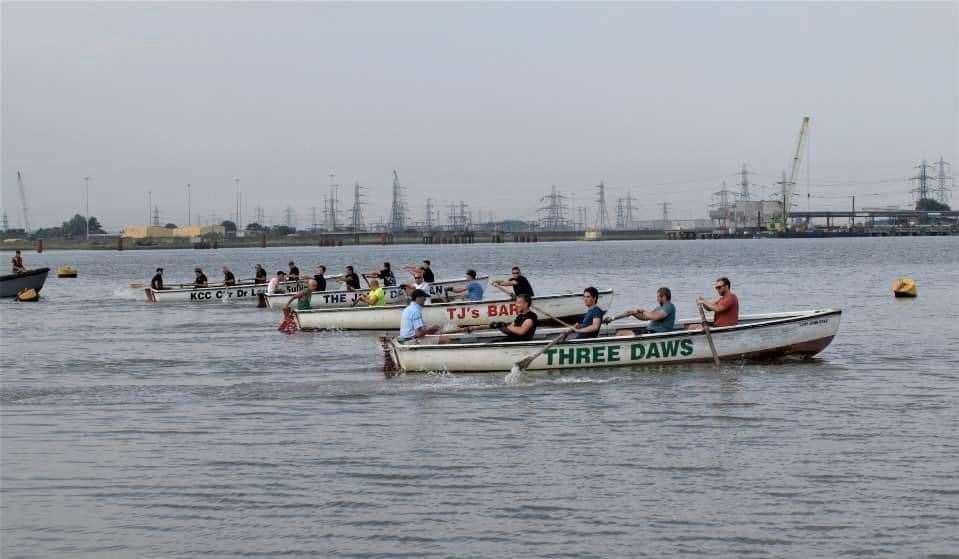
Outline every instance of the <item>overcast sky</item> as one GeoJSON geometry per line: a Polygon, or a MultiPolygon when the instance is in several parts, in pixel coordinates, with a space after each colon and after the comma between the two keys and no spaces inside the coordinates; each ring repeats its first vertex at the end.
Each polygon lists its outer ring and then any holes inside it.
{"type": "Polygon", "coordinates": [[[733,188],[743,161],[754,171],[754,193],[770,192],[792,156],[802,116],[812,116],[808,171],[813,207],[847,208],[849,194],[859,194],[858,206],[905,204],[909,177],[922,157],[959,163],[959,3],[949,3],[533,3],[529,4],[135,3],[2,3],[2,204],[14,226],[22,224],[15,171],[23,171],[33,226],[54,225],[83,208],[83,176],[90,176],[90,210],[111,230],[147,221],[149,190],[164,222],[186,222],[186,183],[191,183],[194,215],[229,217],[234,209],[234,177],[239,177],[249,223],[258,205],[274,223],[281,223],[286,205],[296,209],[299,226],[309,225],[311,206],[321,207],[333,171],[345,208],[351,204],[354,180],[366,186],[366,220],[375,222],[388,214],[392,169],[398,169],[413,219],[422,219],[427,196],[440,205],[459,200],[498,217],[532,217],[551,184],[575,196],[575,205],[593,204],[596,183],[606,181],[609,213],[630,186],[643,220],[660,216],[660,202],[669,201],[673,218],[702,217],[722,179],[733,188]]]}

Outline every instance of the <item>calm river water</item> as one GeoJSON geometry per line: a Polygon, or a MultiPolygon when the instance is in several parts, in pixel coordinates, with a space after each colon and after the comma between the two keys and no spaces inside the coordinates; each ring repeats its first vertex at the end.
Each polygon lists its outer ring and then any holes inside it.
{"type": "Polygon", "coordinates": [[[49,279],[38,305],[2,301],[2,481],[0,519],[3,557],[210,556],[504,557],[509,556],[929,556],[959,554],[959,238],[566,243],[514,245],[28,253],[28,266],[75,264],[81,272],[78,280],[49,279]],[[126,287],[163,266],[168,283],[189,280],[197,264],[215,279],[224,263],[246,278],[257,261],[275,271],[293,257],[304,271],[320,261],[339,271],[345,263],[372,270],[385,259],[397,266],[430,257],[439,278],[461,275],[466,267],[503,276],[518,262],[539,293],[591,285],[616,289],[613,309],[652,304],[657,286],[671,286],[680,317],[694,316],[694,297],[709,293],[715,276],[730,276],[744,313],[831,306],[844,309],[841,333],[827,350],[812,362],[771,364],[591,370],[532,375],[528,385],[506,386],[501,373],[466,376],[422,375],[383,379],[381,354],[372,334],[337,333],[283,335],[275,330],[280,316],[244,303],[156,306],[126,287]],[[893,278],[909,274],[919,282],[919,298],[895,301],[889,289],[893,278]]]}

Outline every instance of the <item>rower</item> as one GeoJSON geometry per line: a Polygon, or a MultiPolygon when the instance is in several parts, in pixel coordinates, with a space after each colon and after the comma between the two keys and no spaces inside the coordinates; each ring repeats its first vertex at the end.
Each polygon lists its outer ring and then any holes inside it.
{"type": "Polygon", "coordinates": [[[162,276],[163,268],[157,268],[156,273],[151,280],[151,288],[158,291],[164,289],[162,276]]]}
{"type": "Polygon", "coordinates": [[[273,278],[269,282],[267,290],[268,295],[276,294],[278,289],[281,284],[286,282],[286,273],[280,269],[273,278]]]}
{"type": "Polygon", "coordinates": [[[430,260],[423,260],[421,265],[412,265],[404,266],[403,269],[410,272],[415,277],[418,270],[422,274],[422,278],[428,283],[433,283],[435,280],[434,274],[431,268],[431,264],[430,260]]]}
{"type": "Polygon", "coordinates": [[[12,273],[22,273],[27,271],[24,265],[22,259],[21,252],[19,249],[15,251],[15,256],[11,259],[12,269],[12,273]]]}
{"type": "Polygon", "coordinates": [[[523,341],[532,340],[535,334],[538,322],[538,317],[536,313],[530,310],[531,302],[530,296],[525,294],[518,294],[515,303],[517,310],[517,315],[512,324],[507,324],[500,322],[490,322],[490,328],[496,328],[506,335],[506,341],[523,341]]]}
{"type": "Polygon", "coordinates": [[[498,280],[493,282],[494,284],[502,286],[511,286],[513,289],[514,295],[525,294],[529,295],[531,298],[535,296],[532,286],[526,277],[521,274],[521,270],[518,266],[514,266],[511,271],[511,278],[504,280],[498,280]]]}
{"type": "Polygon", "coordinates": [[[412,301],[404,310],[401,317],[401,325],[399,339],[404,340],[419,338],[429,335],[438,333],[441,330],[439,325],[427,326],[423,320],[422,311],[428,295],[422,290],[417,289],[412,292],[411,297],[412,301]]]}
{"type": "Polygon", "coordinates": [[[371,278],[369,281],[369,290],[367,293],[359,295],[358,299],[371,307],[385,305],[385,293],[383,289],[376,278],[371,278]]]}
{"type": "Polygon", "coordinates": [[[300,273],[299,268],[295,265],[294,261],[291,260],[288,265],[289,266],[288,281],[299,281],[299,277],[300,273]]]}
{"type": "Polygon", "coordinates": [[[726,277],[720,277],[715,282],[714,288],[721,297],[713,301],[706,301],[702,296],[698,297],[697,302],[705,308],[714,312],[714,317],[713,326],[718,327],[733,326],[737,325],[739,316],[739,303],[738,298],[731,290],[731,285],[730,280],[726,277]]]}
{"type": "Polygon", "coordinates": [[[325,265],[318,265],[316,270],[317,270],[313,277],[314,281],[318,282],[317,283],[317,291],[326,291],[327,287],[327,283],[325,275],[326,269],[325,265]]]}
{"type": "Polygon", "coordinates": [[[360,290],[360,282],[359,277],[355,272],[353,266],[347,265],[345,269],[344,273],[336,278],[336,281],[344,284],[347,290],[351,291],[360,290]]]}
{"type": "Polygon", "coordinates": [[[236,286],[236,280],[234,275],[225,265],[223,268],[224,280],[223,282],[225,286],[236,286]]]}
{"type": "Polygon", "coordinates": [[[197,267],[195,270],[195,279],[194,286],[196,287],[203,288],[208,287],[208,280],[201,268],[197,267]]]}
{"type": "Polygon", "coordinates": [[[583,301],[587,309],[587,311],[578,323],[572,327],[568,329],[568,332],[577,334],[576,339],[592,338],[596,338],[602,326],[602,322],[604,311],[597,306],[598,300],[598,290],[594,287],[590,286],[585,289],[583,293],[583,301]]]}
{"type": "Polygon", "coordinates": [[[254,284],[262,284],[267,283],[267,273],[261,264],[256,264],[255,269],[254,284]]]}
{"type": "MultiPolygon", "coordinates": [[[[654,310],[635,309],[626,311],[622,315],[630,315],[640,320],[645,320],[650,321],[646,328],[647,332],[656,333],[667,332],[674,329],[676,311],[675,307],[671,302],[671,292],[669,288],[665,287],[659,287],[656,292],[656,298],[658,305],[654,310]]],[[[604,323],[612,322],[610,317],[604,319],[604,323]]]]}
{"type": "Polygon", "coordinates": [[[307,281],[307,286],[292,296],[290,298],[284,306],[284,309],[288,309],[294,300],[298,300],[297,306],[297,310],[307,310],[311,308],[311,297],[317,286],[316,281],[312,279],[307,281]]]}
{"type": "Polygon", "coordinates": [[[429,295],[430,291],[430,283],[425,280],[424,267],[417,267],[412,272],[414,280],[413,283],[413,288],[420,290],[428,294],[426,301],[427,306],[432,303],[431,299],[429,295]]]}
{"type": "Polygon", "coordinates": [[[389,262],[384,262],[381,270],[377,271],[373,271],[363,274],[367,278],[376,278],[382,281],[383,287],[391,287],[396,285],[396,279],[389,262]]]}
{"type": "Polygon", "coordinates": [[[466,295],[465,299],[469,301],[479,301],[483,299],[484,293],[484,289],[481,283],[476,280],[476,271],[472,269],[466,270],[466,277],[468,282],[466,286],[461,288],[455,287],[451,287],[447,289],[447,292],[456,294],[465,293],[466,295]]]}

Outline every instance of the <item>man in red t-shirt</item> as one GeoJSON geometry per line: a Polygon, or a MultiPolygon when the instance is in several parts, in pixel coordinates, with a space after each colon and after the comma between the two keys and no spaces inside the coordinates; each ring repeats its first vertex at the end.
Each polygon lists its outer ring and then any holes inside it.
{"type": "Polygon", "coordinates": [[[737,296],[731,292],[731,284],[728,278],[724,277],[720,277],[716,281],[714,286],[720,297],[716,300],[711,302],[705,301],[703,297],[699,297],[697,301],[705,308],[714,312],[714,318],[713,327],[735,326],[738,322],[739,314],[739,304],[737,296]]]}

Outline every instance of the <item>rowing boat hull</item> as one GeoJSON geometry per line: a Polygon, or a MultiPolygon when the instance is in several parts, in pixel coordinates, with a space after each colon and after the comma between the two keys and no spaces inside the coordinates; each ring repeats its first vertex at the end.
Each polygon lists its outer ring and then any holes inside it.
{"type": "Polygon", "coordinates": [[[25,289],[32,289],[39,293],[43,286],[50,270],[49,268],[39,268],[24,272],[11,274],[0,276],[0,297],[15,297],[17,293],[25,289]]]}
{"type": "MultiPolygon", "coordinates": [[[[294,314],[299,328],[305,330],[399,330],[404,305],[377,307],[362,307],[334,309],[295,310],[294,314]]],[[[509,300],[486,300],[486,301],[433,304],[424,306],[423,311],[424,322],[429,325],[470,326],[486,326],[492,321],[511,322],[517,313],[516,304],[509,300]]],[[[582,316],[584,309],[581,293],[533,297],[533,306],[542,321],[548,321],[547,313],[562,320],[582,316]]],[[[600,291],[600,308],[608,308],[612,301],[612,290],[600,291]]]]}
{"type": "MultiPolygon", "coordinates": [[[[265,283],[259,284],[248,283],[228,287],[222,286],[203,288],[185,288],[156,290],[149,287],[144,289],[147,301],[158,303],[190,303],[199,304],[211,302],[234,301],[256,301],[259,294],[266,294],[269,285],[265,283]]],[[[278,288],[289,294],[295,293],[299,288],[299,284],[295,282],[285,282],[280,284],[278,288]]]]}
{"type": "MultiPolygon", "coordinates": [[[[554,346],[532,361],[529,370],[581,369],[588,367],[639,366],[712,361],[712,354],[702,331],[681,330],[667,333],[608,337],[570,341],[554,346]]],[[[717,351],[722,360],[765,359],[793,355],[809,358],[826,348],[839,330],[841,310],[827,309],[823,310],[746,316],[739,326],[710,329],[717,351]]],[[[386,341],[388,372],[474,372],[507,371],[516,363],[544,347],[549,341],[474,343],[438,345],[414,340],[402,342],[394,338],[386,341]]]]}
{"type": "MultiPolygon", "coordinates": [[[[368,293],[368,289],[352,291],[342,290],[316,292],[311,295],[311,309],[338,308],[353,307],[364,303],[356,303],[361,295],[368,293]]],[[[445,298],[447,288],[464,288],[471,280],[463,279],[441,281],[430,284],[429,297],[445,298]]],[[[390,305],[398,304],[406,298],[401,287],[395,286],[384,288],[385,304],[390,305]]],[[[281,311],[283,307],[289,300],[289,295],[266,295],[267,305],[273,310],[281,311]]],[[[484,283],[488,280],[488,276],[481,276],[475,280],[484,283]]]]}

